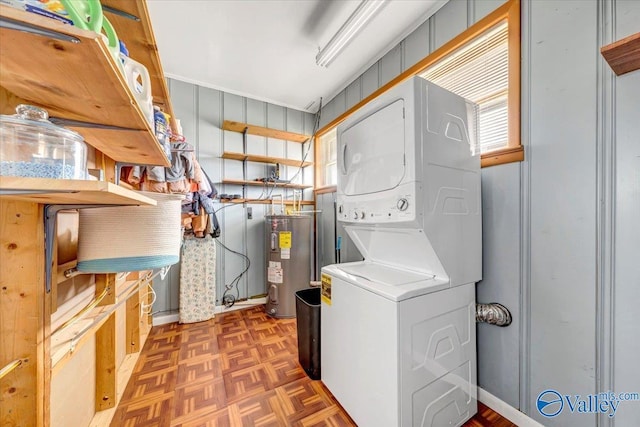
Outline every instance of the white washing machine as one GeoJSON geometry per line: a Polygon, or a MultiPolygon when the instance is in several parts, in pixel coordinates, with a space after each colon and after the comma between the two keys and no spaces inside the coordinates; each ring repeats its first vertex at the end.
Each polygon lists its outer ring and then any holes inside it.
{"type": "Polygon", "coordinates": [[[476,375],[475,282],[481,279],[480,161],[475,141],[476,110],[473,104],[416,76],[361,108],[338,127],[338,180],[337,195],[338,217],[365,259],[361,262],[326,266],[322,270],[321,337],[321,365],[323,382],[358,425],[363,427],[422,426],[460,426],[477,412],[476,375]]]}

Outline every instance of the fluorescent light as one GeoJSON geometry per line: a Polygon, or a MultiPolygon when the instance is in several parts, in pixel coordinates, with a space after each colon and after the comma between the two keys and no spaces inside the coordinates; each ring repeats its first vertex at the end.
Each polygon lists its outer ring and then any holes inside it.
{"type": "Polygon", "coordinates": [[[363,0],[354,12],[327,44],[316,56],[316,62],[318,66],[327,67],[350,42],[366,25],[387,2],[389,0],[363,0]]]}

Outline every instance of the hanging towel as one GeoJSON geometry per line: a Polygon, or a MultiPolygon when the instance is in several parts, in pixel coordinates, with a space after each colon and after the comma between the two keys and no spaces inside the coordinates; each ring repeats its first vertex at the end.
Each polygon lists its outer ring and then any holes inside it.
{"type": "Polygon", "coordinates": [[[214,317],[215,307],[215,289],[216,257],[215,242],[212,237],[208,236],[204,238],[185,237],[182,254],[180,276],[179,323],[193,323],[208,320],[214,317]]]}

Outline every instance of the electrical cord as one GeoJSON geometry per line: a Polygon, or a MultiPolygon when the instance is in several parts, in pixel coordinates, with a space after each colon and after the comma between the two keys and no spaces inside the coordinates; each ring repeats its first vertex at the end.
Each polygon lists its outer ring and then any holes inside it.
{"type": "Polygon", "coordinates": [[[239,282],[243,275],[247,273],[250,267],[250,260],[248,256],[240,252],[235,251],[229,248],[223,244],[220,240],[216,239],[216,242],[220,245],[226,250],[232,253],[242,257],[246,260],[246,268],[227,285],[225,285],[225,290],[222,297],[222,301],[224,305],[228,308],[232,307],[235,303],[239,296],[239,290],[238,288],[239,282]],[[236,292],[236,296],[227,293],[235,287],[236,292]]]}
{"type": "Polygon", "coordinates": [[[297,170],[293,177],[288,180],[287,183],[290,183],[299,175],[303,168],[304,163],[311,149],[312,143],[310,142],[314,141],[316,133],[317,133],[319,126],[321,112],[323,100],[321,96],[318,110],[315,116],[314,126],[313,129],[312,134],[309,139],[309,144],[307,150],[302,159],[300,165],[297,170]]]}

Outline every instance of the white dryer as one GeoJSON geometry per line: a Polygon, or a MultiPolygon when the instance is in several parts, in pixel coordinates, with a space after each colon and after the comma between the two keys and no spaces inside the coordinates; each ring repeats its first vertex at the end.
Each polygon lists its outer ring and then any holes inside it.
{"type": "Polygon", "coordinates": [[[322,269],[321,336],[322,380],[357,424],[365,427],[418,426],[460,426],[477,411],[476,391],[475,282],[481,279],[480,161],[475,141],[476,110],[473,104],[416,76],[364,106],[338,127],[338,220],[346,223],[345,228],[366,261],[328,266],[322,269]]]}

